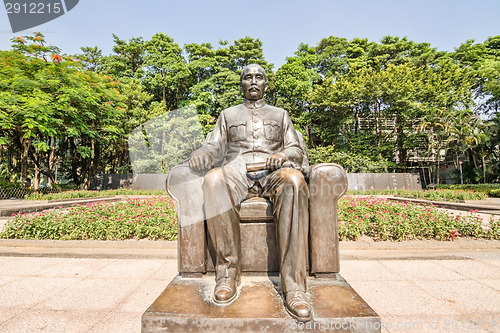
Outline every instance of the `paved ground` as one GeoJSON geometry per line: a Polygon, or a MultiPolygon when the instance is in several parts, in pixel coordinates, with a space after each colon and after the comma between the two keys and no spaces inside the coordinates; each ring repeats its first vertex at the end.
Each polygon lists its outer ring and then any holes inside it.
{"type": "MultiPolygon", "coordinates": [[[[131,241],[126,247],[122,242],[68,244],[53,242],[51,246],[43,242],[29,246],[9,241],[0,241],[0,332],[66,332],[140,332],[140,320],[143,313],[177,273],[176,259],[169,259],[175,256],[175,242],[156,245],[131,241]],[[133,252],[150,251],[141,258],[133,258],[133,252]]],[[[381,317],[385,325],[384,332],[500,332],[500,241],[454,243],[448,251],[443,243],[426,242],[400,243],[364,243],[350,242],[341,244],[341,274],[381,317]]]]}
{"type": "MultiPolygon", "coordinates": [[[[140,332],[141,316],[177,273],[175,242],[126,241],[122,242],[0,240],[0,332],[51,332],[140,332]]],[[[500,332],[500,241],[472,241],[461,240],[453,242],[426,241],[397,243],[385,242],[341,242],[341,274],[381,317],[384,324],[384,332],[500,332]]],[[[14,203],[4,201],[4,208],[14,203]]],[[[490,219],[487,213],[483,219],[490,219]]]]}

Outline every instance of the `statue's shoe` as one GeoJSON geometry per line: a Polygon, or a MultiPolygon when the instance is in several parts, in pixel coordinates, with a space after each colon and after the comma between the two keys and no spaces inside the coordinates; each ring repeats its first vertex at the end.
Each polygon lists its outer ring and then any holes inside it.
{"type": "Polygon", "coordinates": [[[229,277],[225,277],[219,279],[216,283],[213,300],[217,304],[227,304],[233,301],[237,296],[237,284],[234,278],[229,277]]]}
{"type": "Polygon", "coordinates": [[[300,291],[292,291],[286,293],[285,308],[288,313],[294,318],[299,321],[303,322],[308,321],[312,319],[311,307],[308,301],[304,292],[300,291]]]}

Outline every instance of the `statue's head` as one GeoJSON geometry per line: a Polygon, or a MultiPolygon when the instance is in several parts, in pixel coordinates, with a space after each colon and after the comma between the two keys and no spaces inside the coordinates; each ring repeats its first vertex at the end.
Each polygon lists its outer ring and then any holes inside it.
{"type": "Polygon", "coordinates": [[[254,64],[249,64],[242,70],[240,79],[240,83],[245,99],[250,100],[258,100],[262,99],[267,88],[267,83],[265,71],[260,65],[254,64]]]}

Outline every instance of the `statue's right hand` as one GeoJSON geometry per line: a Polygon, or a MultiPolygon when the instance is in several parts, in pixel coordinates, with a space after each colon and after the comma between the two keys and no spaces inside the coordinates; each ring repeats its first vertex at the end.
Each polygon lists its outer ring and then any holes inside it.
{"type": "Polygon", "coordinates": [[[191,155],[189,159],[189,167],[194,170],[198,172],[199,172],[211,169],[213,166],[212,159],[210,154],[206,152],[198,150],[195,150],[191,155]]]}

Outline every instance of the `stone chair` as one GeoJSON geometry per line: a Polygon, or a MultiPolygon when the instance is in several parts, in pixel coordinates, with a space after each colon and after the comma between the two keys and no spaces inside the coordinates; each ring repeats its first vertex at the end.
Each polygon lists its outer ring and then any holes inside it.
{"type": "MultiPolygon", "coordinates": [[[[345,192],[348,186],[347,175],[341,166],[333,163],[323,163],[309,166],[306,152],[302,169],[310,189],[309,208],[310,219],[309,234],[309,251],[308,264],[309,274],[319,277],[332,276],[339,272],[339,252],[337,210],[337,201],[345,192]]],[[[177,201],[178,223],[178,269],[182,277],[199,277],[203,274],[214,270],[215,255],[207,232],[204,214],[202,185],[203,176],[192,171],[186,163],[173,168],[167,176],[166,184],[168,192],[177,201]]],[[[276,232],[272,212],[272,203],[264,198],[251,198],[242,202],[240,211],[242,254],[242,273],[279,273],[279,264],[276,237],[276,232]]],[[[302,147],[306,151],[305,143],[302,135],[298,132],[302,147]]]]}

